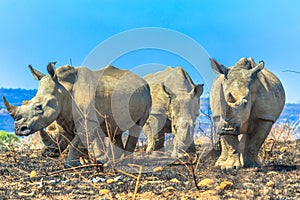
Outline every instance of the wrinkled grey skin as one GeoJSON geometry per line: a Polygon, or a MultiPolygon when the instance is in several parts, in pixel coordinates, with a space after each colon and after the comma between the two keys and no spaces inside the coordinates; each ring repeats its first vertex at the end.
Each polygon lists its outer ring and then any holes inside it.
{"type": "Polygon", "coordinates": [[[221,155],[215,164],[223,169],[228,169],[244,167],[256,167],[261,166],[257,156],[260,148],[270,131],[272,126],[281,113],[285,103],[285,93],[282,85],[279,79],[271,72],[264,68],[264,62],[262,61],[257,65],[252,58],[241,58],[233,67],[227,68],[211,58],[212,68],[218,75],[214,81],[210,95],[210,102],[215,126],[217,133],[221,135],[221,139],[222,151],[221,155]],[[238,134],[243,134],[240,142],[238,139],[238,134]]]}
{"type": "Polygon", "coordinates": [[[34,97],[24,105],[17,107],[12,105],[3,97],[7,109],[15,121],[15,134],[22,136],[26,136],[42,130],[56,120],[57,123],[62,130],[60,133],[70,138],[74,136],[70,144],[70,148],[67,160],[65,166],[67,167],[80,165],[79,158],[87,155],[87,150],[99,153],[93,154],[97,158],[103,156],[107,152],[102,143],[104,137],[109,135],[114,144],[114,157],[118,158],[124,153],[133,152],[141,130],[149,115],[151,107],[151,102],[150,89],[146,81],[126,70],[120,70],[114,67],[110,66],[97,71],[92,71],[83,67],[75,68],[67,65],[61,67],[56,70],[53,63],[49,63],[47,69],[50,76],[46,76],[42,73],[30,67],[33,76],[40,81],[38,90],[36,96],[34,97]],[[124,147],[122,140],[121,135],[125,130],[129,130],[129,137],[124,147]],[[107,131],[105,117],[111,131],[107,131]]]}
{"type": "MultiPolygon", "coordinates": [[[[70,134],[64,131],[64,129],[55,121],[48,126],[46,128],[39,131],[36,133],[40,134],[42,141],[44,145],[43,153],[41,153],[45,156],[52,157],[59,157],[62,152],[67,148],[69,143],[73,140],[74,136],[74,133],[70,134]]],[[[22,102],[22,106],[28,105],[29,101],[25,100],[23,101],[22,102]]],[[[30,65],[30,69],[33,70],[33,69],[30,65]]]]}
{"type": "Polygon", "coordinates": [[[146,151],[147,153],[151,153],[154,151],[164,151],[164,133],[172,133],[175,135],[173,142],[174,147],[171,156],[174,158],[183,156],[186,151],[194,153],[195,149],[193,138],[194,130],[194,124],[196,119],[199,115],[200,103],[200,96],[203,92],[203,84],[195,85],[186,71],[179,67],[173,68],[169,67],[166,69],[156,73],[145,76],[144,79],[147,81],[151,88],[152,106],[151,112],[149,118],[144,126],[144,132],[148,139],[148,145],[146,151]]]}

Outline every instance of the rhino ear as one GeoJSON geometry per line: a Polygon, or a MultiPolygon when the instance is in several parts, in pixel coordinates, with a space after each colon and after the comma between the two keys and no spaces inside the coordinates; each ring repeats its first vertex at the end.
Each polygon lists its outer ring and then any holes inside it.
{"type": "Polygon", "coordinates": [[[55,66],[56,62],[50,62],[47,66],[47,70],[53,80],[54,76],[55,78],[55,73],[56,71],[55,66]]]}
{"type": "Polygon", "coordinates": [[[46,77],[46,75],[39,71],[33,68],[32,65],[30,65],[28,66],[35,80],[41,80],[45,75],[46,77]]]}
{"type": "Polygon", "coordinates": [[[199,98],[203,93],[203,88],[204,84],[200,84],[196,85],[193,91],[195,96],[199,98]]]}
{"type": "Polygon", "coordinates": [[[211,58],[210,58],[212,70],[213,69],[216,73],[223,74],[224,74],[226,77],[229,71],[229,67],[228,69],[227,67],[223,65],[218,63],[215,59],[211,58]]]}
{"type": "Polygon", "coordinates": [[[260,61],[258,65],[255,67],[251,69],[251,72],[253,75],[258,73],[259,72],[263,69],[264,69],[264,61],[260,61]]]}
{"type": "Polygon", "coordinates": [[[162,88],[164,92],[170,99],[174,99],[176,97],[175,93],[172,92],[169,88],[164,85],[164,83],[160,84],[162,85],[162,88]]]}

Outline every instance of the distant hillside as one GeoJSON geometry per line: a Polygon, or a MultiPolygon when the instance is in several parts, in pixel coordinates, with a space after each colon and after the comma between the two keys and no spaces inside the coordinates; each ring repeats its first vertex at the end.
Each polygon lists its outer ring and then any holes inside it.
{"type": "MultiPolygon", "coordinates": [[[[16,106],[21,105],[22,101],[31,99],[36,93],[37,90],[14,89],[10,89],[0,88],[0,97],[5,96],[11,104],[16,105],[16,106]]],[[[294,122],[298,120],[300,120],[300,104],[292,104],[288,103],[287,105],[286,103],[284,110],[281,115],[278,121],[279,122],[294,122]]],[[[210,122],[207,116],[205,116],[208,112],[210,116],[211,115],[211,111],[209,105],[209,99],[207,98],[201,98],[201,113],[199,121],[196,128],[199,128],[199,125],[202,130],[206,130],[210,127],[210,122]]],[[[4,130],[9,132],[13,132],[13,119],[10,117],[5,108],[2,98],[1,97],[0,104],[0,130],[4,130]]]]}

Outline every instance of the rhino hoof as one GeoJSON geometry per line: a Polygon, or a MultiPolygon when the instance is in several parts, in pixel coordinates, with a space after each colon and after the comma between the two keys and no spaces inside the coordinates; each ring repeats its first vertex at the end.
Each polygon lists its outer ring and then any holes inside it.
{"type": "Polygon", "coordinates": [[[77,161],[74,160],[72,161],[66,161],[64,165],[64,168],[67,169],[69,168],[81,166],[81,164],[79,160],[78,161],[76,160],[77,161]]]}
{"type": "Polygon", "coordinates": [[[60,152],[57,150],[50,148],[45,148],[43,152],[42,151],[42,156],[46,157],[57,158],[60,156],[60,152]]]}

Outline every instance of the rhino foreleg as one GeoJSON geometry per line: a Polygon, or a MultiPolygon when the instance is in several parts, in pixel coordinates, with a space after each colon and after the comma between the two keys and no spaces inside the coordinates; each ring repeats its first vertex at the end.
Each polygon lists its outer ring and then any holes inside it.
{"type": "Polygon", "coordinates": [[[42,130],[40,131],[40,135],[45,146],[43,153],[44,156],[55,157],[59,157],[62,152],[66,149],[69,144],[73,139],[75,134],[66,132],[63,128],[59,128],[55,135],[49,133],[49,130],[46,129],[46,131],[42,130]]]}
{"type": "Polygon", "coordinates": [[[124,151],[125,156],[127,156],[133,153],[139,138],[142,128],[141,126],[137,125],[133,126],[133,127],[129,129],[129,133],[128,138],[126,142],[125,149],[125,153],[124,151]]]}
{"type": "Polygon", "coordinates": [[[194,131],[193,127],[189,127],[187,128],[185,127],[184,129],[180,131],[181,130],[177,131],[177,132],[173,140],[173,144],[174,146],[173,151],[171,157],[176,158],[181,158],[185,156],[186,154],[187,153],[192,154],[196,153],[196,150],[194,142],[194,131]]]}
{"type": "Polygon", "coordinates": [[[224,140],[222,136],[221,138],[221,154],[217,161],[216,160],[215,166],[220,166],[227,160],[228,156],[228,152],[227,143],[225,142],[225,138],[224,140]]]}
{"type": "Polygon", "coordinates": [[[221,167],[221,169],[235,169],[243,167],[243,161],[240,160],[241,154],[240,154],[238,146],[239,146],[239,141],[237,136],[233,135],[223,135],[221,136],[222,146],[222,151],[221,155],[217,161],[215,165],[221,167]]]}
{"type": "Polygon", "coordinates": [[[114,139],[114,143],[112,140],[110,143],[108,149],[109,155],[109,157],[113,162],[115,158],[116,159],[122,158],[121,157],[124,151],[124,146],[122,140],[122,134],[118,134],[120,135],[116,135],[114,139]]]}
{"type": "Polygon", "coordinates": [[[78,166],[82,165],[81,164],[80,161],[80,157],[88,157],[88,152],[86,146],[84,146],[79,136],[77,135],[76,135],[70,144],[70,147],[67,159],[64,165],[66,169],[67,168],[78,166]]]}
{"type": "Polygon", "coordinates": [[[258,119],[255,123],[255,127],[252,132],[249,133],[244,135],[243,136],[241,140],[241,147],[244,147],[241,150],[243,156],[244,164],[245,167],[259,167],[261,164],[258,158],[259,149],[260,149],[262,145],[269,133],[272,127],[273,123],[274,122],[258,119]]]}
{"type": "Polygon", "coordinates": [[[144,126],[144,132],[147,138],[148,142],[146,153],[151,153],[154,151],[164,151],[164,139],[165,129],[164,131],[165,121],[166,117],[165,117],[161,115],[150,115],[148,120],[144,126]]]}

